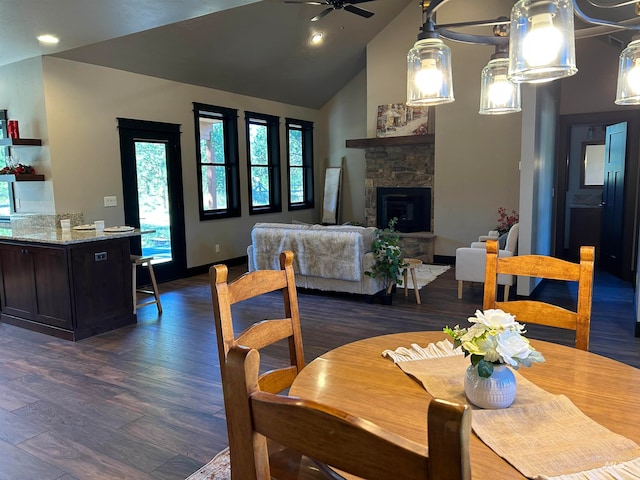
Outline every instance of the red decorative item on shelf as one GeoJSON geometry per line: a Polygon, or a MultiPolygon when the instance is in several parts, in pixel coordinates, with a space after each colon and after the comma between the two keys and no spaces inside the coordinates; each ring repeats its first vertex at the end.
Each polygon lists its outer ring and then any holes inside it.
{"type": "Polygon", "coordinates": [[[7,124],[7,128],[9,137],[13,139],[17,139],[20,138],[19,133],[19,125],[17,120],[8,120],[7,124]]]}
{"type": "Polygon", "coordinates": [[[15,166],[7,166],[1,169],[0,170],[0,175],[9,174],[35,174],[35,170],[32,166],[28,165],[19,164],[15,166]]]}

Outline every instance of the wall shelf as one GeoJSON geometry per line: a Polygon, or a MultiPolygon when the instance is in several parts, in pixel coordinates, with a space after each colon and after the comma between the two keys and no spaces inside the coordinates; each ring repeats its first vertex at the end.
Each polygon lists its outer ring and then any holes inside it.
{"type": "Polygon", "coordinates": [[[35,181],[44,181],[44,174],[5,174],[0,176],[0,182],[14,182],[35,181]]]}
{"type": "Polygon", "coordinates": [[[431,144],[435,143],[435,134],[427,134],[425,135],[415,135],[409,136],[389,137],[356,139],[346,140],[346,148],[368,148],[394,146],[412,145],[431,144]]]}
{"type": "Polygon", "coordinates": [[[4,139],[0,139],[0,147],[4,147],[27,146],[42,146],[42,140],[40,139],[16,138],[18,139],[6,138],[2,138],[4,139]]]}

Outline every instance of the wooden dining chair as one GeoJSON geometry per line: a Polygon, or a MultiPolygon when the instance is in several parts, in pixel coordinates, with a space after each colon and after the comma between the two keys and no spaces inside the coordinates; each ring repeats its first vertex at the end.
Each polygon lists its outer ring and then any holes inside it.
{"type": "MultiPolygon", "coordinates": [[[[235,424],[233,420],[237,406],[233,402],[229,402],[227,392],[234,380],[229,378],[227,366],[227,355],[232,346],[239,345],[258,350],[278,342],[287,341],[289,350],[289,365],[270,370],[261,374],[258,381],[261,390],[272,393],[279,393],[290,387],[297,374],[305,365],[297,296],[293,266],[294,253],[290,251],[280,253],[280,270],[259,270],[244,274],[232,282],[228,282],[228,268],[222,264],[212,266],[209,271],[221,376],[230,445],[229,451],[232,474],[234,479],[242,479],[236,472],[236,467],[240,462],[238,448],[231,445],[231,440],[234,436],[235,424]],[[284,318],[270,319],[261,318],[237,334],[239,320],[234,323],[231,306],[277,291],[282,293],[284,318]]],[[[300,454],[287,451],[276,451],[278,462],[285,463],[300,463],[300,454]]],[[[220,462],[225,462],[224,455],[217,457],[220,462]]],[[[274,450],[279,450],[279,446],[274,446],[274,450]]]]}
{"type": "Polygon", "coordinates": [[[460,405],[435,399],[429,403],[427,417],[428,455],[425,447],[389,432],[370,422],[334,408],[301,398],[272,394],[260,390],[258,379],[260,356],[257,350],[234,345],[228,353],[227,365],[230,388],[225,391],[225,400],[236,405],[231,420],[236,426],[229,445],[241,453],[236,474],[244,480],[270,480],[272,476],[267,453],[266,438],[271,439],[340,470],[370,480],[386,480],[400,477],[404,480],[466,480],[471,478],[469,447],[471,424],[471,411],[467,405],[460,405]]]}
{"type": "Polygon", "coordinates": [[[587,351],[589,347],[590,322],[592,301],[593,275],[595,248],[591,246],[582,246],[580,250],[580,263],[575,263],[548,256],[534,255],[522,255],[511,257],[498,257],[497,241],[490,239],[487,243],[487,250],[483,309],[501,309],[514,315],[519,322],[532,323],[573,330],[576,332],[575,347],[587,351]],[[572,311],[556,305],[534,300],[497,301],[497,274],[507,274],[547,279],[570,281],[578,282],[578,290],[576,310],[572,311]]]}
{"type": "Polygon", "coordinates": [[[277,394],[289,387],[297,374],[305,366],[297,296],[293,266],[293,252],[287,251],[280,254],[280,270],[259,270],[244,274],[232,282],[228,282],[228,268],[222,264],[212,266],[209,272],[222,381],[224,387],[226,379],[225,362],[228,351],[232,346],[237,344],[259,349],[283,340],[288,340],[290,365],[264,373],[260,378],[260,389],[277,394]],[[236,336],[232,314],[232,305],[276,291],[282,291],[284,306],[284,319],[260,319],[236,336]]]}

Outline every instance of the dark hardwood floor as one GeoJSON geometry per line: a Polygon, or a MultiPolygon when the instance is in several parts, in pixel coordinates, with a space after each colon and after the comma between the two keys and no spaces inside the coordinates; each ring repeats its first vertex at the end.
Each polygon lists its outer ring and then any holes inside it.
{"type": "MultiPolygon", "coordinates": [[[[203,275],[160,285],[164,314],[159,318],[154,304],[138,311],[138,324],[74,343],[0,323],[0,480],[97,479],[184,479],[226,446],[227,442],[209,285],[203,275]]],[[[417,305],[411,294],[406,301],[401,290],[394,295],[393,306],[366,303],[360,296],[298,292],[307,362],[338,345],[371,336],[403,331],[440,330],[446,325],[462,324],[482,304],[482,285],[465,287],[464,300],[457,300],[454,273],[452,268],[422,290],[422,305],[417,305]]],[[[593,303],[591,351],[640,368],[640,339],[634,338],[633,290],[630,285],[598,271],[593,303]]],[[[237,327],[240,331],[251,321],[281,314],[280,296],[273,295],[233,310],[242,320],[237,327]]],[[[531,325],[527,336],[569,344],[574,336],[570,333],[531,325]]],[[[547,283],[538,296],[564,302],[572,289],[563,283],[547,283]]],[[[274,346],[262,356],[265,366],[276,365],[285,356],[286,346],[274,346]]],[[[240,274],[245,268],[233,267],[232,276],[240,274]]]]}

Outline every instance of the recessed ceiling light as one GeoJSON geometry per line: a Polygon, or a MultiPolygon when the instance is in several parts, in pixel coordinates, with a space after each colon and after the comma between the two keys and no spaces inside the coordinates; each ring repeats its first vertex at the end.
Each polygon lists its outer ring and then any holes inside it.
{"type": "Polygon", "coordinates": [[[322,42],[323,38],[323,33],[319,32],[316,32],[311,38],[311,43],[314,44],[319,44],[322,42]]]}
{"type": "Polygon", "coordinates": [[[41,35],[36,38],[42,43],[47,44],[51,44],[51,45],[59,43],[59,39],[55,36],[48,34],[44,34],[46,35],[41,35]]]}

